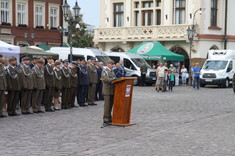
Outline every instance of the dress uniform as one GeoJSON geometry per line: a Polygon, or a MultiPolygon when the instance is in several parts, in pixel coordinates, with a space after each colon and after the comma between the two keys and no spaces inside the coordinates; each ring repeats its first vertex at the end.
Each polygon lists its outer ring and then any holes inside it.
{"type": "MultiPolygon", "coordinates": [[[[0,61],[0,117],[5,117],[2,113],[3,108],[5,101],[5,93],[4,95],[6,88],[7,90],[6,76],[6,72],[4,68],[4,67],[0,61]]],[[[2,56],[0,53],[0,57],[2,58],[2,56]]]]}
{"type": "Polygon", "coordinates": [[[45,91],[45,81],[43,67],[42,69],[43,61],[40,59],[38,59],[36,64],[33,68],[32,70],[33,70],[34,89],[32,95],[32,100],[33,112],[35,113],[39,113],[43,111],[40,108],[42,100],[43,94],[44,89],[45,91]]]}
{"type": "Polygon", "coordinates": [[[114,96],[114,84],[111,83],[112,81],[116,79],[115,73],[114,73],[112,69],[113,69],[113,64],[116,63],[112,60],[111,60],[107,62],[107,68],[103,69],[101,77],[103,84],[103,89],[104,103],[104,112],[103,119],[104,123],[109,124],[111,123],[112,118],[111,113],[113,104],[114,96]]]}
{"type": "Polygon", "coordinates": [[[70,108],[69,103],[69,98],[70,82],[70,74],[68,64],[69,63],[68,60],[64,60],[63,63],[64,66],[63,66],[61,70],[62,70],[62,109],[65,109],[70,108]]]}
{"type": "Polygon", "coordinates": [[[54,81],[54,76],[53,67],[51,63],[53,60],[52,56],[49,56],[46,58],[48,63],[45,65],[44,70],[44,74],[45,78],[46,86],[44,97],[44,103],[46,112],[47,111],[53,111],[55,110],[51,108],[51,104],[53,99],[54,81]]]}
{"type": "Polygon", "coordinates": [[[85,65],[85,59],[81,59],[81,61],[79,67],[80,72],[79,77],[80,83],[79,81],[79,86],[77,90],[78,92],[77,91],[78,104],[83,107],[83,106],[87,106],[85,105],[86,97],[88,89],[89,82],[87,69],[85,65]]]}
{"type": "Polygon", "coordinates": [[[77,106],[75,104],[75,100],[77,88],[78,82],[78,77],[76,65],[78,65],[74,62],[72,62],[72,64],[70,68],[69,67],[70,75],[70,82],[71,86],[69,87],[71,87],[69,93],[69,103],[71,107],[77,106]]]}
{"type": "Polygon", "coordinates": [[[59,110],[58,106],[60,94],[62,89],[62,70],[60,69],[60,65],[61,63],[60,62],[56,62],[55,65],[54,70],[55,80],[54,95],[54,108],[55,110],[59,110]]]}
{"type": "Polygon", "coordinates": [[[19,75],[18,71],[17,71],[15,66],[16,64],[16,59],[17,58],[13,57],[9,59],[9,63],[10,63],[9,67],[7,68],[7,72],[6,77],[8,89],[8,102],[7,100],[8,106],[7,111],[9,116],[14,116],[19,115],[16,112],[16,106],[19,99],[20,88],[19,75]]]}
{"type": "Polygon", "coordinates": [[[32,93],[33,88],[34,90],[33,77],[32,70],[29,65],[29,57],[26,57],[22,59],[23,62],[21,66],[20,67],[19,71],[21,88],[21,110],[22,114],[30,114],[29,110],[30,106],[30,104],[32,93]]]}
{"type": "Polygon", "coordinates": [[[91,62],[88,66],[88,72],[89,80],[88,95],[88,105],[98,105],[94,103],[95,99],[96,84],[98,83],[97,74],[97,70],[95,65],[95,61],[96,59],[94,58],[89,59],[91,60],[91,62]]]}

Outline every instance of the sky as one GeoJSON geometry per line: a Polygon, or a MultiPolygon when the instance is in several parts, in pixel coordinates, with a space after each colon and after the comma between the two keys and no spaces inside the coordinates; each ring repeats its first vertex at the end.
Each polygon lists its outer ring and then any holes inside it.
{"type": "MultiPolygon", "coordinates": [[[[87,24],[94,25],[95,27],[99,27],[99,18],[100,14],[99,7],[100,0],[77,0],[78,4],[81,9],[80,13],[83,14],[83,21],[87,24]]],[[[68,4],[70,5],[70,9],[72,9],[74,7],[76,0],[67,0],[68,4]]]]}

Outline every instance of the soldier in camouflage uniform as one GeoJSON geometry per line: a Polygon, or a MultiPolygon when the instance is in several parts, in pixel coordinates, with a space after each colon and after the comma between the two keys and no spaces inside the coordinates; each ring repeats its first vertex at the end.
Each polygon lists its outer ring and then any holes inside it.
{"type": "Polygon", "coordinates": [[[69,103],[69,98],[70,82],[70,74],[68,64],[69,63],[68,60],[64,60],[63,62],[62,73],[62,105],[61,103],[62,109],[66,109],[70,108],[69,103]]]}

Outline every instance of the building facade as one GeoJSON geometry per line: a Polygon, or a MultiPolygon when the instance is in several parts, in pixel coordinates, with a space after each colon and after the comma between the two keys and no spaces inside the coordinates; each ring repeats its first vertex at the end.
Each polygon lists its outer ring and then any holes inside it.
{"type": "Polygon", "coordinates": [[[207,57],[208,50],[213,49],[235,49],[235,20],[231,19],[234,14],[235,16],[235,10],[231,7],[235,6],[235,0],[100,0],[100,27],[95,30],[95,34],[94,41],[96,46],[105,51],[127,51],[138,45],[144,41],[160,41],[167,49],[185,56],[185,62],[188,62],[190,54],[190,48],[187,34],[187,30],[189,26],[195,25],[196,32],[191,53],[192,62],[198,62],[202,64],[207,57]]]}
{"type": "Polygon", "coordinates": [[[56,28],[63,23],[61,6],[64,0],[0,0],[0,10],[1,14],[0,21],[0,40],[16,45],[24,46],[29,44],[30,45],[39,45],[44,42],[50,46],[60,46],[62,43],[62,37],[61,33],[56,28]]]}

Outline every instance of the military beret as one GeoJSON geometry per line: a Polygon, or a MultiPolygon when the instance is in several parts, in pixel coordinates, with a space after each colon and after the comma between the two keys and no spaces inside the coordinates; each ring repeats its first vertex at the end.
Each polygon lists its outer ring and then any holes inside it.
{"type": "Polygon", "coordinates": [[[30,58],[29,57],[26,57],[22,58],[22,61],[30,60],[30,58]]]}
{"type": "Polygon", "coordinates": [[[53,57],[51,56],[47,56],[46,59],[53,59],[53,57]]]}
{"type": "Polygon", "coordinates": [[[9,62],[14,61],[17,59],[15,57],[11,57],[9,60],[9,62]]]}
{"type": "Polygon", "coordinates": [[[62,63],[68,63],[70,62],[66,59],[67,60],[62,61],[62,63]]]}
{"type": "Polygon", "coordinates": [[[38,58],[37,63],[41,63],[42,65],[43,61],[44,60],[39,59],[38,58]]]}
{"type": "Polygon", "coordinates": [[[57,65],[61,65],[61,63],[59,62],[55,62],[55,67],[57,65]]]}
{"type": "Polygon", "coordinates": [[[108,63],[106,64],[114,64],[116,63],[112,60],[110,60],[106,62],[108,63]]]}

